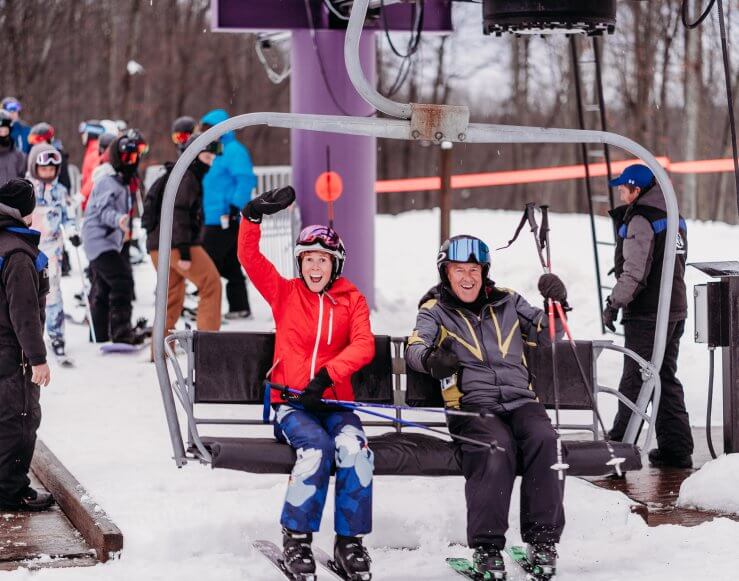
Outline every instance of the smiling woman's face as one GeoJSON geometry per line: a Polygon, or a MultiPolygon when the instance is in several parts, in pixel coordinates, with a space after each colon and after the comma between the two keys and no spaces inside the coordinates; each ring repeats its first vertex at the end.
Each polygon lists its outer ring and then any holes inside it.
{"type": "Polygon", "coordinates": [[[309,251],[301,254],[301,274],[309,289],[313,292],[320,293],[330,281],[333,265],[332,257],[329,253],[320,251],[309,251]]]}

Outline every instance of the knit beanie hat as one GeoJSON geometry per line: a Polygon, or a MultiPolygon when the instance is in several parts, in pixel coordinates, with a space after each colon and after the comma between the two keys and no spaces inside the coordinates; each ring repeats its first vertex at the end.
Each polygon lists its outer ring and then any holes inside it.
{"type": "MultiPolygon", "coordinates": [[[[19,178],[15,178],[10,180],[0,188],[0,204],[19,212],[21,218],[32,214],[36,205],[36,198],[34,188],[31,182],[25,179],[19,178]]],[[[0,206],[0,213],[10,214],[7,211],[3,212],[0,206]]]]}

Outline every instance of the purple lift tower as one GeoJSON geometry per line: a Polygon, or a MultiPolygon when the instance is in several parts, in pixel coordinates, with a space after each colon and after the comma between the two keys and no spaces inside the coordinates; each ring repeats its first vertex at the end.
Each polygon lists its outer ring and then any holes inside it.
{"type": "MultiPolygon", "coordinates": [[[[212,30],[224,32],[253,32],[288,31],[292,33],[290,94],[291,112],[332,115],[372,116],[376,112],[355,90],[346,72],[344,62],[344,42],[346,22],[331,14],[323,0],[212,0],[212,30]]],[[[327,170],[327,150],[330,158],[330,168],[343,178],[343,195],[334,205],[334,225],[344,240],[348,256],[345,275],[357,285],[367,298],[371,306],[375,306],[374,271],[374,225],[376,209],[375,189],[376,175],[376,138],[369,137],[291,130],[291,158],[293,173],[293,184],[297,193],[303,224],[328,223],[328,207],[315,195],[314,185],[319,175],[327,170]]],[[[451,32],[451,0],[425,0],[423,31],[439,33],[451,32]]],[[[361,63],[367,78],[376,83],[375,32],[382,29],[384,21],[368,19],[360,48],[361,63]]],[[[406,3],[385,7],[388,29],[408,32],[412,23],[412,7],[406,3]]]]}

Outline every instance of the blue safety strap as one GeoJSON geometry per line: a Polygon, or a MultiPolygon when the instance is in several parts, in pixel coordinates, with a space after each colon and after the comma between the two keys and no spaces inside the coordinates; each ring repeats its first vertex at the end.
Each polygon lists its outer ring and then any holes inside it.
{"type": "MultiPolygon", "coordinates": [[[[658,234],[666,230],[667,226],[667,218],[657,220],[651,223],[652,228],[655,234],[658,234]]],[[[628,225],[624,224],[619,228],[618,235],[620,238],[625,239],[627,235],[627,226],[628,225]]],[[[686,232],[687,230],[687,225],[684,219],[680,218],[679,223],[679,230],[686,232]]]]}
{"type": "Polygon", "coordinates": [[[264,424],[270,424],[271,406],[271,384],[265,380],[264,385],[263,408],[263,414],[262,419],[264,424]]]}

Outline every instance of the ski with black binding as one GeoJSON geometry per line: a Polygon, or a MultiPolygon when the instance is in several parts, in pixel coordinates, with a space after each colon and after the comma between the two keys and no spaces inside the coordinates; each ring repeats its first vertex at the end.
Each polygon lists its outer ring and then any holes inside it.
{"type": "Polygon", "coordinates": [[[555,567],[537,565],[529,561],[526,549],[520,546],[512,546],[505,549],[505,551],[512,561],[526,573],[526,581],[549,581],[555,579],[556,571],[555,567]]]}
{"type": "Polygon", "coordinates": [[[315,560],[319,564],[336,578],[345,581],[370,581],[372,577],[371,572],[361,573],[350,576],[346,575],[345,572],[338,567],[329,554],[319,547],[313,545],[313,552],[315,560]]]}
{"type": "Polygon", "coordinates": [[[258,551],[272,563],[274,567],[278,569],[286,578],[292,581],[316,581],[317,577],[315,574],[311,574],[293,575],[285,568],[282,551],[275,543],[263,540],[257,540],[252,543],[252,547],[258,551]]]}
{"type": "Polygon", "coordinates": [[[506,571],[499,571],[494,574],[490,572],[483,574],[479,573],[475,568],[471,560],[464,558],[447,558],[446,562],[452,570],[465,577],[474,581],[504,581],[508,579],[506,571]]]}

